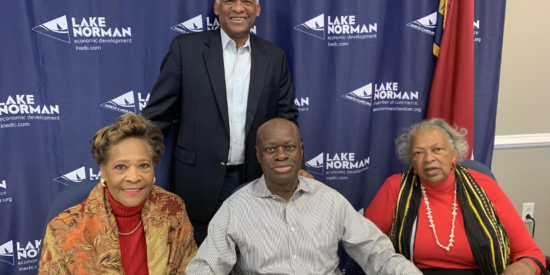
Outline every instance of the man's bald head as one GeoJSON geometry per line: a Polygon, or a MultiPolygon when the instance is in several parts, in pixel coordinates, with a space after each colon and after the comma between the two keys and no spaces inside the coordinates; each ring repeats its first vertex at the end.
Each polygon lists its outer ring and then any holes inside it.
{"type": "Polygon", "coordinates": [[[265,140],[265,137],[269,135],[270,132],[277,131],[277,132],[288,128],[293,135],[293,137],[296,136],[301,141],[301,136],[297,127],[294,123],[288,120],[281,118],[275,118],[266,122],[258,128],[256,140],[256,146],[260,145],[263,140],[265,140]]]}
{"type": "Polygon", "coordinates": [[[256,144],[257,159],[261,166],[268,188],[274,184],[280,186],[287,186],[290,184],[297,184],[298,180],[298,172],[301,166],[303,155],[302,144],[299,130],[295,124],[287,120],[279,118],[275,118],[263,124],[258,130],[256,144]]]}

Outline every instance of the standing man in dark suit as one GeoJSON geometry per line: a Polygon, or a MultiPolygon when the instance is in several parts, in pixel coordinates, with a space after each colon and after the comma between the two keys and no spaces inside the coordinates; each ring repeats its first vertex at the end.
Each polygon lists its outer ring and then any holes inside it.
{"type": "MultiPolygon", "coordinates": [[[[154,121],[165,133],[174,121],[178,120],[179,128],[174,154],[174,192],[184,199],[189,217],[195,229],[195,237],[199,246],[206,236],[208,224],[225,199],[241,184],[261,177],[262,171],[256,159],[254,147],[257,129],[265,122],[276,117],[284,118],[296,123],[298,112],[293,102],[293,91],[289,66],[285,52],[274,44],[250,34],[250,30],[260,12],[259,0],[216,0],[214,11],[219,18],[220,30],[181,35],[174,39],[162,63],[160,75],[153,89],[149,102],[142,115],[154,121]]],[[[301,175],[311,177],[305,170],[300,170],[301,175]]]]}

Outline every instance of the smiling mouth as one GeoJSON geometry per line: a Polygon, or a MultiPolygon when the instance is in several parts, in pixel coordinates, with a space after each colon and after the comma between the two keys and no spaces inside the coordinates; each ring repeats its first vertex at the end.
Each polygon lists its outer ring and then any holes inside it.
{"type": "Polygon", "coordinates": [[[130,195],[135,195],[140,193],[144,188],[144,187],[140,188],[128,188],[122,189],[123,192],[130,195]]]}
{"type": "Polygon", "coordinates": [[[241,22],[245,21],[246,18],[242,17],[232,17],[231,19],[232,21],[240,23],[241,22]]]}

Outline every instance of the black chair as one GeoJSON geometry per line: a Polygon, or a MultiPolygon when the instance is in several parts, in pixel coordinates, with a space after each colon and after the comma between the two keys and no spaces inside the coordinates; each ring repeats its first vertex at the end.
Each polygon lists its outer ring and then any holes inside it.
{"type": "Polygon", "coordinates": [[[251,182],[246,182],[248,183],[244,183],[237,187],[232,193],[233,194],[237,192],[239,190],[243,188],[251,182]]]}
{"type": "Polygon", "coordinates": [[[69,208],[78,204],[88,197],[91,191],[95,186],[98,182],[86,182],[82,183],[76,183],[66,187],[58,194],[49,210],[47,218],[45,222],[43,233],[43,237],[45,236],[46,228],[49,222],[54,218],[65,210],[69,208]]]}
{"type": "Polygon", "coordinates": [[[492,172],[488,167],[481,163],[474,160],[464,159],[466,160],[461,161],[460,164],[465,167],[476,171],[480,173],[484,174],[490,177],[494,180],[496,181],[496,178],[492,172]]]}

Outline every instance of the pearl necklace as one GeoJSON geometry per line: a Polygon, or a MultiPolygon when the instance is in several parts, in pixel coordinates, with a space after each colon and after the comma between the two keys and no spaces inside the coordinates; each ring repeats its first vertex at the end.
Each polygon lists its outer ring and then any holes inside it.
{"type": "Polygon", "coordinates": [[[119,232],[119,235],[128,236],[126,235],[131,235],[133,233],[141,226],[142,222],[141,220],[138,225],[135,229],[128,233],[123,233],[119,232]]]}
{"type": "Polygon", "coordinates": [[[457,211],[456,213],[457,207],[456,200],[457,196],[456,187],[456,182],[455,180],[454,203],[453,201],[452,214],[453,215],[452,222],[452,227],[451,232],[449,238],[449,242],[448,246],[443,246],[439,241],[436,232],[435,226],[432,215],[430,214],[432,213],[429,204],[428,198],[426,194],[425,187],[421,185],[421,189],[424,199],[424,201],[426,205],[427,215],[429,220],[430,226],[428,227],[432,228],[433,233],[435,237],[437,245],[448,252],[453,245],[454,240],[455,218],[456,220],[457,211]]]}

